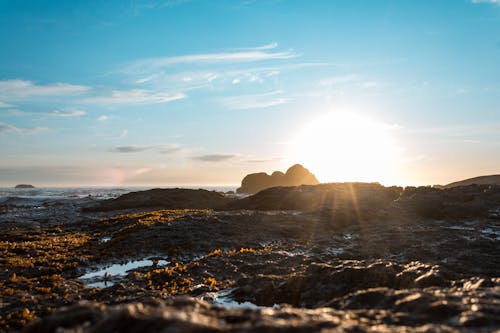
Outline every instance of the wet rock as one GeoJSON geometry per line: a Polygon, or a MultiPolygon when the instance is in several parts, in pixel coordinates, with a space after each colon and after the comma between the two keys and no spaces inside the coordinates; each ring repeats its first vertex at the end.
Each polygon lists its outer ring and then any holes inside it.
{"type": "Polygon", "coordinates": [[[393,201],[399,197],[402,188],[396,187],[384,187],[377,183],[334,183],[330,184],[308,185],[293,187],[276,187],[264,190],[254,195],[228,204],[225,209],[279,210],[300,210],[318,213],[326,220],[334,220],[340,224],[354,223],[374,217],[380,210],[389,206],[393,201]]]}
{"type": "Polygon", "coordinates": [[[491,209],[497,205],[498,188],[477,186],[440,190],[425,188],[407,188],[401,196],[401,188],[385,188],[377,184],[326,184],[265,190],[240,202],[260,210],[137,210],[127,213],[87,213],[78,215],[66,205],[45,207],[31,212],[38,219],[47,218],[52,222],[38,226],[19,224],[15,214],[28,213],[28,208],[2,214],[0,240],[2,255],[0,259],[0,330],[20,330],[36,317],[40,320],[31,327],[31,331],[77,331],[81,332],[110,331],[184,331],[249,332],[272,331],[449,331],[494,331],[500,328],[500,227],[498,220],[485,216],[462,218],[445,215],[442,219],[426,218],[414,209],[420,197],[441,197],[440,214],[454,207],[479,207],[491,209]],[[168,258],[169,263],[136,267],[114,280],[115,284],[100,287],[84,286],[83,275],[102,266],[147,259],[168,258]],[[222,294],[230,304],[244,303],[260,309],[236,309],[220,306],[222,294]],[[177,297],[180,295],[194,296],[209,302],[177,297]],[[65,308],[82,300],[93,301],[65,308]],[[73,317],[67,311],[77,314],[73,317]]]}
{"type": "Polygon", "coordinates": [[[258,173],[250,174],[244,177],[241,184],[241,187],[237,189],[237,193],[253,194],[267,188],[281,186],[315,185],[319,183],[315,176],[300,164],[296,164],[291,167],[284,173],[276,171],[269,175],[265,173],[258,173]]]}
{"type": "Polygon", "coordinates": [[[427,187],[407,187],[402,193],[395,205],[409,212],[413,212],[417,215],[423,218],[442,219],[465,218],[473,217],[477,218],[490,216],[492,211],[497,208],[500,201],[500,185],[469,185],[442,189],[427,187]]]}
{"type": "Polygon", "coordinates": [[[220,208],[235,200],[217,192],[200,189],[196,190],[175,188],[177,189],[156,189],[127,193],[115,199],[101,201],[96,205],[82,209],[89,212],[96,211],[107,211],[137,208],[146,208],[155,207],[165,209],[197,209],[220,208]]]}
{"type": "Polygon", "coordinates": [[[391,317],[383,310],[374,310],[368,314],[354,311],[335,310],[331,308],[323,308],[311,310],[298,309],[287,307],[276,309],[235,309],[212,306],[208,303],[190,298],[176,297],[165,302],[156,300],[115,305],[105,305],[87,302],[78,304],[63,310],[40,321],[35,322],[26,328],[24,332],[40,332],[44,333],[59,332],[122,332],[126,333],[145,332],[277,332],[374,332],[416,331],[423,332],[453,332],[454,328],[445,324],[423,323],[407,323],[397,317],[391,317]],[[79,313],[87,309],[86,316],[70,315],[74,311],[79,313]]]}

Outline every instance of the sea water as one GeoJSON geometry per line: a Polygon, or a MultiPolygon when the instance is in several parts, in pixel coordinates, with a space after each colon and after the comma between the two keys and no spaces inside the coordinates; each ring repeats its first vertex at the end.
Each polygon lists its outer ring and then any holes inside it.
{"type": "Polygon", "coordinates": [[[237,186],[171,186],[165,187],[144,186],[140,187],[45,187],[25,189],[5,188],[0,188],[0,204],[7,203],[17,205],[35,205],[47,202],[86,198],[91,198],[97,200],[101,200],[115,198],[127,193],[137,191],[142,191],[154,188],[176,188],[199,189],[204,189],[212,191],[224,192],[235,191],[237,186]]]}

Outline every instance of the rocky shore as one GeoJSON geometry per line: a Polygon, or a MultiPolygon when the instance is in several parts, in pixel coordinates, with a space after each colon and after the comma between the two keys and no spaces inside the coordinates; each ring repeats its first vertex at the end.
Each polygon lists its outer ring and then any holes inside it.
{"type": "Polygon", "coordinates": [[[48,208],[30,222],[27,212],[22,224],[13,220],[23,209],[10,204],[0,216],[0,273],[1,307],[0,330],[34,332],[318,332],[393,332],[397,331],[442,332],[490,332],[500,329],[500,186],[474,185],[445,189],[384,187],[378,184],[351,183],[269,188],[247,198],[239,199],[205,191],[151,190],[127,195],[108,201],[81,200],[48,208]]]}

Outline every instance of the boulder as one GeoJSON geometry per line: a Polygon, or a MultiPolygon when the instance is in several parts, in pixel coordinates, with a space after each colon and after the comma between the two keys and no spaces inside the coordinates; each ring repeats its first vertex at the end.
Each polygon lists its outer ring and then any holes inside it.
{"type": "Polygon", "coordinates": [[[285,173],[278,171],[276,171],[269,175],[263,172],[250,174],[244,177],[241,184],[241,187],[237,189],[237,193],[249,194],[253,194],[265,189],[278,186],[288,186],[311,185],[315,185],[319,183],[315,176],[300,164],[296,164],[289,168],[285,173]]]}

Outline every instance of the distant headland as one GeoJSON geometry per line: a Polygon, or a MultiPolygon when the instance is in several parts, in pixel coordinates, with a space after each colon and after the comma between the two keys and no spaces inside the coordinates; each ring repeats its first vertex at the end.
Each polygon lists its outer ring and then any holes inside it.
{"type": "Polygon", "coordinates": [[[17,189],[32,189],[36,187],[30,184],[19,184],[14,187],[17,189]]]}

